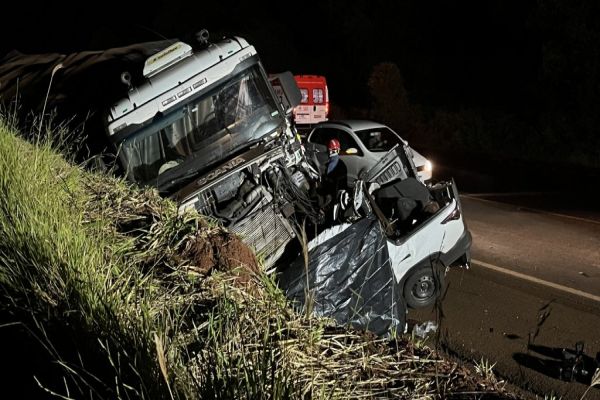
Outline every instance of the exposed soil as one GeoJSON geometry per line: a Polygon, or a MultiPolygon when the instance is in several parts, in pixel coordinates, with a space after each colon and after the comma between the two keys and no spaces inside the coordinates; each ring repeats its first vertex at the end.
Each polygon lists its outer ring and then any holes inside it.
{"type": "Polygon", "coordinates": [[[250,276],[259,272],[259,266],[255,256],[251,249],[235,235],[221,230],[213,234],[198,236],[195,240],[191,241],[185,255],[195,262],[194,269],[198,272],[207,275],[213,270],[226,271],[235,271],[237,274],[237,281],[240,283],[246,283],[250,280],[250,276]]]}

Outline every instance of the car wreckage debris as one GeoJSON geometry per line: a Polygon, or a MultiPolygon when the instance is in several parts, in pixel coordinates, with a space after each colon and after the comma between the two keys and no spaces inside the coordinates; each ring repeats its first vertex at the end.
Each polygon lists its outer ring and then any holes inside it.
{"type": "Polygon", "coordinates": [[[412,331],[413,335],[420,338],[425,338],[428,334],[433,332],[433,333],[437,332],[438,328],[437,322],[433,321],[427,321],[421,324],[415,324],[412,331]]]}
{"type": "Polygon", "coordinates": [[[577,380],[583,381],[587,383],[591,380],[592,375],[594,371],[600,368],[600,352],[597,353],[594,361],[592,358],[584,354],[584,341],[580,341],[576,343],[574,350],[565,348],[562,349],[561,354],[561,364],[559,368],[559,376],[561,380],[567,381],[571,382],[577,380]]]}

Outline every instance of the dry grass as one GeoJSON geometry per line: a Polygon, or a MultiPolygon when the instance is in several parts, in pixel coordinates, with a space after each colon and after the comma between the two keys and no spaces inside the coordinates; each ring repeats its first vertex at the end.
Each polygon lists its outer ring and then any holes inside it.
{"type": "Polygon", "coordinates": [[[0,333],[19,325],[29,334],[18,338],[15,349],[22,351],[35,338],[49,354],[40,365],[28,364],[23,374],[35,375],[44,392],[67,398],[274,398],[442,398],[504,393],[495,382],[483,380],[455,363],[445,361],[425,346],[415,347],[408,339],[382,340],[370,334],[337,327],[332,321],[295,313],[269,276],[246,268],[204,268],[189,256],[190,243],[224,234],[221,228],[193,214],[178,215],[175,204],[160,198],[154,190],[139,190],[114,177],[86,173],[64,161],[48,144],[31,145],[15,137],[12,127],[0,125],[0,187],[5,195],[0,201],[0,327],[0,333]]]}

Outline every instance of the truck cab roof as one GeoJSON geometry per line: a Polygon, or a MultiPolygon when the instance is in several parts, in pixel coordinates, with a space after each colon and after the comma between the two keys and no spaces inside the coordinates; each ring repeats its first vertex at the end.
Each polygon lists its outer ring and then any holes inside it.
{"type": "MultiPolygon", "coordinates": [[[[232,72],[237,64],[243,59],[248,58],[256,54],[256,50],[244,38],[234,37],[210,44],[207,48],[180,59],[157,72],[151,73],[144,84],[130,89],[127,96],[117,102],[110,108],[108,118],[108,134],[111,135],[131,124],[138,124],[152,118],[158,112],[163,112],[173,106],[216,82],[216,78],[202,73],[207,69],[218,64],[220,69],[219,77],[232,72]]],[[[168,53],[176,44],[162,50],[168,53]]],[[[160,52],[150,58],[160,58],[160,52]]]]}

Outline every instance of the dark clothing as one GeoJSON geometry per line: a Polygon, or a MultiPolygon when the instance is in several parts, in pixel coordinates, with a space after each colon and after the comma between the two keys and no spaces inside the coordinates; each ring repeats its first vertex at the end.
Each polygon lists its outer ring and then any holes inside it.
{"type": "Polygon", "coordinates": [[[340,159],[339,160],[339,156],[332,156],[328,161],[326,165],[326,174],[329,174],[333,172],[333,171],[336,167],[340,159]]]}
{"type": "Polygon", "coordinates": [[[329,186],[325,190],[329,191],[335,196],[339,190],[347,190],[347,168],[342,160],[338,157],[330,157],[330,158],[327,164],[326,174],[323,178],[323,185],[329,186]]]}
{"type": "Polygon", "coordinates": [[[347,168],[342,160],[337,157],[331,157],[327,162],[322,170],[325,172],[322,176],[320,182],[313,193],[317,197],[318,207],[328,214],[334,203],[339,190],[347,190],[347,168]],[[332,160],[333,158],[337,158],[337,160],[332,160]],[[329,174],[326,172],[330,170],[329,174]]]}

